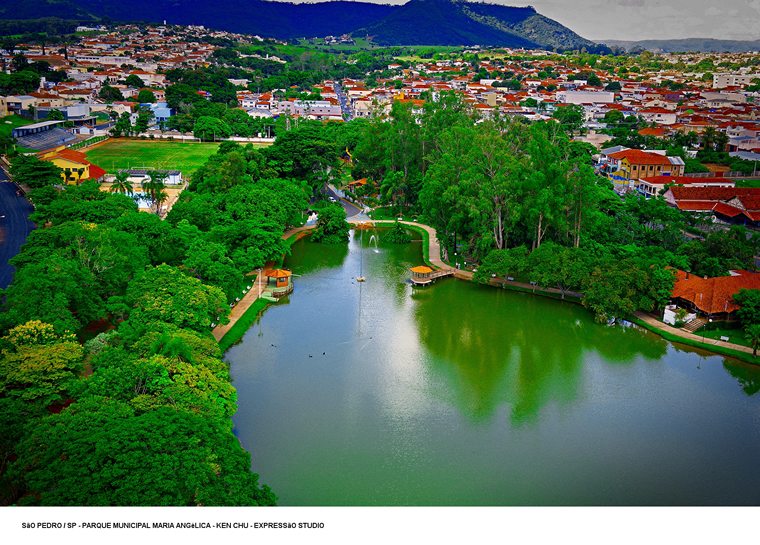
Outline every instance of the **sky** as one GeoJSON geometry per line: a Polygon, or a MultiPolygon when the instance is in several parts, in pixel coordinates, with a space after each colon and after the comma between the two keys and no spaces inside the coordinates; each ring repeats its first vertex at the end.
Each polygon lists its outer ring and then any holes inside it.
{"type": "MultiPolygon", "coordinates": [[[[760,0],[538,0],[487,0],[491,3],[518,6],[533,5],[539,13],[556,20],[586,38],[599,41],[604,39],[627,40],[691,38],[711,38],[745,40],[760,40],[760,0]]],[[[407,0],[362,0],[388,4],[403,4],[407,0]]]]}

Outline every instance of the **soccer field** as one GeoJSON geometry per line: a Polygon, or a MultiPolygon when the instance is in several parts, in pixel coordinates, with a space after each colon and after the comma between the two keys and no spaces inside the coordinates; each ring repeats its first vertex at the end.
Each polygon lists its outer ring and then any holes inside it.
{"type": "Polygon", "coordinates": [[[111,173],[122,169],[135,168],[148,168],[166,170],[179,170],[183,173],[183,177],[187,178],[204,163],[210,155],[214,154],[219,147],[219,143],[179,142],[168,141],[110,139],[106,143],[86,151],[87,159],[111,173]]]}

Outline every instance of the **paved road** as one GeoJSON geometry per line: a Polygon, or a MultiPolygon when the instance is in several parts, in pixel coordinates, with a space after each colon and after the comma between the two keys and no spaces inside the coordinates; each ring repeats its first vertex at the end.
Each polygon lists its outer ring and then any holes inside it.
{"type": "Polygon", "coordinates": [[[9,181],[5,172],[0,168],[0,217],[0,256],[0,288],[6,288],[13,280],[14,268],[7,262],[17,254],[24,243],[29,233],[34,229],[34,224],[27,218],[33,209],[30,203],[24,198],[16,195],[16,186],[9,181]]]}
{"type": "Polygon", "coordinates": [[[328,197],[332,197],[343,206],[346,212],[347,219],[355,216],[361,212],[361,208],[341,198],[328,184],[325,188],[328,197]]]}
{"type": "Polygon", "coordinates": [[[336,82],[334,85],[334,89],[340,103],[344,119],[349,122],[353,117],[348,98],[339,83],[336,82]]]}

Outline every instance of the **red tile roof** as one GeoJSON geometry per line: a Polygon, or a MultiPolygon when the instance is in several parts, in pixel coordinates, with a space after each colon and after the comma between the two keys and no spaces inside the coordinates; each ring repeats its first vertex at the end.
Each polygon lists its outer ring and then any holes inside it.
{"type": "Polygon", "coordinates": [[[760,188],[713,187],[675,186],[669,189],[676,201],[684,200],[691,201],[726,201],[736,197],[760,195],[760,188]]]}
{"type": "Polygon", "coordinates": [[[760,273],[744,271],[736,271],[736,276],[729,276],[705,278],[677,270],[675,283],[672,294],[672,298],[679,298],[690,302],[703,312],[710,314],[725,313],[730,313],[740,308],[733,300],[733,296],[742,289],[760,289],[760,273]]]}
{"type": "Polygon", "coordinates": [[[609,157],[618,160],[627,159],[630,164],[665,165],[669,165],[671,164],[669,160],[666,156],[660,154],[633,149],[629,149],[611,154],[609,157]]]}
{"type": "Polygon", "coordinates": [[[653,176],[651,177],[642,178],[642,180],[652,184],[662,185],[669,184],[685,185],[696,184],[712,184],[733,185],[734,183],[731,179],[719,177],[700,177],[678,176],[653,176]]]}

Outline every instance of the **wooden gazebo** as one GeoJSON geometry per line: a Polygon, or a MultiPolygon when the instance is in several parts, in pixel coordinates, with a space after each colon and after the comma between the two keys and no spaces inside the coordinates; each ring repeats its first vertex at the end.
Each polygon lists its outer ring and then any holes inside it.
{"type": "Polygon", "coordinates": [[[411,281],[416,285],[426,285],[432,282],[431,274],[433,273],[433,269],[427,266],[421,265],[423,266],[417,266],[410,269],[412,274],[411,281]]]}
{"type": "Polygon", "coordinates": [[[285,269],[270,269],[265,272],[268,282],[267,288],[272,291],[273,297],[279,297],[287,294],[293,291],[292,272],[285,269]]]}

